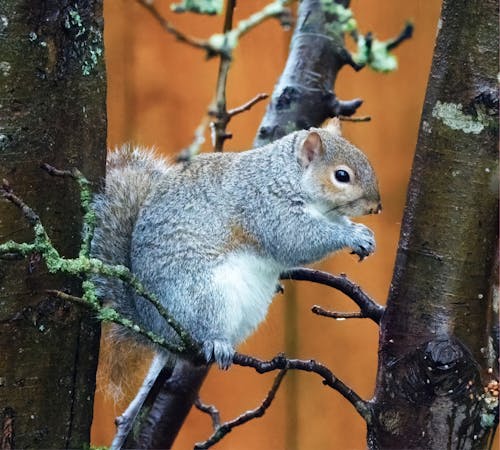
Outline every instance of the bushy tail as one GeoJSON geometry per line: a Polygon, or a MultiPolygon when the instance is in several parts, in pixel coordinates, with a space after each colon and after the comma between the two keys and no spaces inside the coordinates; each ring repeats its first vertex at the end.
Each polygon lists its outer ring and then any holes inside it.
{"type": "MultiPolygon", "coordinates": [[[[164,160],[155,156],[152,150],[133,147],[126,145],[110,153],[107,162],[106,182],[102,192],[96,195],[93,202],[96,218],[96,226],[91,248],[92,256],[110,264],[130,267],[130,248],[132,233],[143,203],[169,169],[164,160]]],[[[130,369],[131,362],[142,351],[135,342],[120,333],[119,328],[115,326],[109,326],[103,330],[101,359],[99,371],[99,379],[107,379],[108,390],[115,398],[120,397],[125,378],[131,376],[130,369]]],[[[126,316],[132,316],[135,309],[133,293],[125,284],[118,280],[99,276],[94,278],[99,294],[104,303],[115,308],[126,316]]]]}
{"type": "MultiPolygon", "coordinates": [[[[130,243],[134,226],[143,203],[148,195],[156,186],[168,169],[164,160],[155,157],[151,150],[133,148],[127,145],[112,152],[108,157],[106,179],[104,190],[95,196],[93,204],[96,215],[97,222],[91,251],[93,256],[111,264],[119,264],[129,267],[130,259],[130,243]]],[[[112,289],[105,289],[104,295],[111,294],[115,299],[123,297],[112,289]]]]}

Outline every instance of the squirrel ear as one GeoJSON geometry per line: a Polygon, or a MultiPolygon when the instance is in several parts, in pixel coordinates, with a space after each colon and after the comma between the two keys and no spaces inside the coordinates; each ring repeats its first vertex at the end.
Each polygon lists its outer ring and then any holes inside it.
{"type": "Polygon", "coordinates": [[[337,117],[333,117],[335,118],[328,119],[325,123],[322,128],[329,132],[333,135],[338,136],[342,136],[340,121],[337,117]]]}
{"type": "Polygon", "coordinates": [[[304,140],[301,145],[299,151],[299,159],[301,163],[304,167],[308,167],[311,162],[322,155],[324,151],[322,142],[319,134],[315,131],[311,131],[304,140]]]}

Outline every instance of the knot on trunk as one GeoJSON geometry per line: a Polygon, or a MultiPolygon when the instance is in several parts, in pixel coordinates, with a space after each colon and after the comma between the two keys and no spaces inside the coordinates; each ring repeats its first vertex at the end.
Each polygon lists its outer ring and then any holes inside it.
{"type": "Polygon", "coordinates": [[[394,390],[396,394],[415,404],[422,405],[430,405],[439,397],[447,397],[453,400],[469,394],[473,387],[477,390],[480,386],[479,366],[468,350],[458,339],[446,337],[436,337],[435,339],[425,342],[407,353],[404,357],[399,359],[393,363],[392,368],[393,380],[399,380],[400,386],[394,390]]]}

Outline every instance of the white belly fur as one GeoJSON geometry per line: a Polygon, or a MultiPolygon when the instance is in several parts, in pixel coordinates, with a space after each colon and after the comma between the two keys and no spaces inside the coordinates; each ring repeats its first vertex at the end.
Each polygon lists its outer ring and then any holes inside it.
{"type": "Polygon", "coordinates": [[[275,293],[281,268],[273,261],[248,252],[241,252],[229,255],[225,262],[216,267],[213,274],[215,285],[219,287],[221,295],[225,300],[225,329],[228,339],[233,345],[237,345],[250,335],[265,318],[270,304],[275,293]]]}

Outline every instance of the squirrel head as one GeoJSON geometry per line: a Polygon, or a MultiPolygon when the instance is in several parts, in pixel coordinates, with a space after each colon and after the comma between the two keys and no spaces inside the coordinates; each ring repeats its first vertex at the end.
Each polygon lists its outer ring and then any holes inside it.
{"type": "Polygon", "coordinates": [[[373,169],[366,156],[358,149],[341,136],[339,119],[331,119],[323,129],[311,128],[298,146],[298,159],[304,171],[303,180],[303,188],[309,196],[311,201],[310,207],[319,213],[332,219],[339,216],[354,217],[369,214],[379,213],[381,209],[380,197],[377,179],[373,169]]]}

